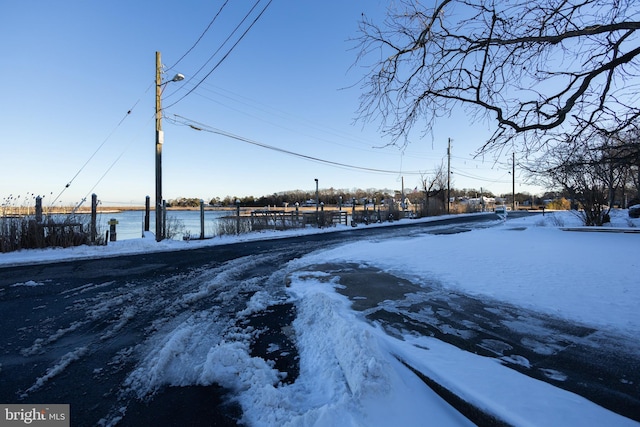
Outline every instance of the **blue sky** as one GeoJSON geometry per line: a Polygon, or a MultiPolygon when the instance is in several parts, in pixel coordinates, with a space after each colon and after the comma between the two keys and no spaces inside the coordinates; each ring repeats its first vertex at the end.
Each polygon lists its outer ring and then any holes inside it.
{"type": "MultiPolygon", "coordinates": [[[[196,47],[173,68],[166,71],[167,80],[179,71],[187,77],[183,82],[167,84],[163,95],[165,142],[163,152],[164,198],[191,197],[259,196],[287,190],[314,190],[317,177],[321,188],[400,188],[403,175],[406,189],[419,185],[420,172],[428,174],[446,160],[447,140],[452,138],[452,181],[454,188],[487,188],[495,193],[511,192],[510,167],[471,157],[491,133],[490,123],[472,125],[461,111],[438,123],[431,136],[416,136],[403,152],[394,147],[379,148],[391,142],[382,136],[376,123],[355,123],[364,69],[355,65],[358,22],[363,13],[381,23],[388,2],[375,0],[319,1],[273,0],[266,11],[230,54],[193,92],[185,96],[222,58],[239,33],[196,75],[255,3],[251,1],[230,1],[196,47]],[[308,160],[210,132],[213,128],[268,146],[331,162],[394,172],[376,173],[308,160]],[[185,121],[202,123],[201,132],[184,125],[185,121]]],[[[191,48],[223,4],[223,0],[149,3],[120,0],[105,2],[35,0],[23,2],[4,2],[0,11],[0,36],[2,112],[0,119],[0,139],[4,161],[0,173],[0,197],[45,195],[45,204],[75,204],[93,192],[105,204],[143,204],[145,195],[154,196],[154,101],[155,51],[161,51],[163,64],[170,67],[191,48]]],[[[516,172],[516,191],[541,192],[537,188],[525,186],[516,172]]],[[[257,15],[255,11],[239,31],[244,31],[257,15]]],[[[255,9],[260,11],[268,2],[262,0],[255,9]]]]}

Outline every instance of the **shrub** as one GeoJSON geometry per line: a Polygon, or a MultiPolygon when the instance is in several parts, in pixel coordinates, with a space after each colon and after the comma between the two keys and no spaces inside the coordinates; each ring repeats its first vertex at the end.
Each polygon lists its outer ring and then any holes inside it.
{"type": "Polygon", "coordinates": [[[247,233],[252,231],[250,218],[246,217],[223,217],[218,219],[217,219],[215,223],[216,227],[214,234],[218,236],[229,235],[234,235],[238,233],[238,231],[241,233],[247,233]]]}
{"type": "MultiPolygon", "coordinates": [[[[21,216],[15,216],[3,215],[0,219],[0,252],[9,252],[24,249],[34,249],[50,247],[67,247],[91,244],[90,216],[84,215],[49,215],[41,222],[37,222],[34,216],[27,215],[21,216]]],[[[104,244],[104,238],[97,229],[95,244],[104,244]]]]}
{"type": "Polygon", "coordinates": [[[556,210],[571,210],[571,205],[569,201],[565,198],[563,197],[564,198],[556,199],[548,203],[546,207],[549,209],[556,210]]]}
{"type": "Polygon", "coordinates": [[[180,235],[184,234],[185,230],[184,222],[176,217],[168,216],[166,222],[166,226],[165,230],[167,239],[172,239],[180,235]]]}

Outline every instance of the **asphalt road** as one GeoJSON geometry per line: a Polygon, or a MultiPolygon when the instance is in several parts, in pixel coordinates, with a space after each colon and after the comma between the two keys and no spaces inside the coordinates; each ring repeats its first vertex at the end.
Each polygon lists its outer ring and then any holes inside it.
{"type": "MultiPolygon", "coordinates": [[[[164,425],[235,425],[242,410],[225,399],[226,391],[218,387],[167,387],[143,399],[130,392],[124,382],[145,354],[140,344],[155,332],[198,313],[212,322],[211,328],[253,328],[260,331],[251,347],[252,355],[270,359],[280,371],[287,373],[286,381],[294,382],[297,375],[295,344],[281,332],[295,318],[295,307],[286,303],[285,278],[281,267],[291,260],[315,250],[358,239],[406,236],[419,232],[453,233],[480,226],[496,218],[490,215],[470,223],[468,218],[449,220],[436,224],[418,224],[389,228],[358,227],[347,232],[227,245],[172,253],[159,253],[0,269],[0,403],[70,403],[73,425],[147,425],[161,419],[164,425]],[[282,303],[238,321],[236,313],[245,308],[253,293],[264,289],[275,297],[281,296],[282,303]],[[280,351],[267,351],[276,342],[280,351]]],[[[570,325],[513,307],[440,290],[437,285],[404,283],[415,292],[393,294],[393,287],[385,286],[386,296],[378,289],[364,287],[362,278],[380,271],[359,271],[348,265],[317,267],[332,270],[346,286],[344,292],[354,299],[354,308],[371,321],[383,322],[390,335],[408,327],[474,352],[498,358],[515,369],[583,395],[597,403],[633,419],[640,420],[640,368],[637,355],[623,341],[580,326],[570,325]],[[537,333],[521,326],[530,321],[540,326],[537,333]],[[526,368],[516,355],[527,358],[537,369],[526,368]],[[549,348],[548,354],[540,355],[540,347],[549,348]],[[383,303],[392,296],[393,304],[383,303]]]]}

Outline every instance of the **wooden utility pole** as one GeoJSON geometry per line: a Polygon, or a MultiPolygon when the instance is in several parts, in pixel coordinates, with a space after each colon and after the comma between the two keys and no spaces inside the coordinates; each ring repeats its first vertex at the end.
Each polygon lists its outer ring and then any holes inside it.
{"type": "Polygon", "coordinates": [[[156,241],[161,241],[163,228],[162,219],[162,152],[163,136],[161,120],[162,118],[162,111],[161,102],[162,86],[161,53],[156,51],[156,88],[155,111],[155,210],[156,232],[156,241]]]}
{"type": "Polygon", "coordinates": [[[402,175],[401,180],[401,207],[403,211],[406,209],[405,201],[404,184],[404,178],[402,175]]]}
{"type": "Polygon", "coordinates": [[[96,243],[97,233],[97,207],[98,203],[97,196],[94,192],[91,197],[91,207],[90,230],[90,241],[93,246],[96,243]]]}
{"type": "Polygon", "coordinates": [[[164,135],[162,129],[162,113],[161,98],[164,85],[170,82],[183,81],[184,75],[178,73],[170,80],[162,83],[162,73],[161,54],[157,50],[156,55],[156,89],[155,112],[155,126],[156,130],[155,135],[155,169],[156,181],[155,185],[156,193],[155,207],[156,225],[156,241],[161,241],[165,236],[164,229],[166,232],[166,206],[163,206],[162,185],[162,146],[164,142],[164,135]]]}
{"type": "Polygon", "coordinates": [[[316,190],[316,226],[319,227],[320,227],[319,207],[319,189],[318,184],[319,186],[319,182],[318,178],[315,178],[316,190]]]}
{"type": "Polygon", "coordinates": [[[515,152],[513,152],[512,161],[512,194],[513,198],[512,205],[512,211],[516,212],[514,211],[516,210],[515,191],[515,152]]]}
{"type": "Polygon", "coordinates": [[[448,165],[447,186],[447,214],[451,213],[450,212],[450,199],[451,201],[450,192],[450,184],[451,178],[450,180],[451,170],[451,138],[449,138],[448,141],[448,147],[447,151],[448,161],[448,165]]]}

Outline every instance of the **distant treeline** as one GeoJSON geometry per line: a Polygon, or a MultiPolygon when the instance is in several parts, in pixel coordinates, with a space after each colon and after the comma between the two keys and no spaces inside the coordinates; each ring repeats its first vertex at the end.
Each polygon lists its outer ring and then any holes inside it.
{"type": "MultiPolygon", "coordinates": [[[[316,196],[315,191],[292,190],[258,197],[252,196],[237,197],[233,196],[227,196],[223,198],[215,197],[208,200],[204,198],[204,203],[212,206],[227,207],[235,206],[237,199],[243,207],[255,207],[274,206],[281,207],[285,205],[294,206],[296,202],[302,206],[306,202],[315,201],[316,196]]],[[[359,189],[341,190],[331,188],[319,190],[319,200],[326,205],[351,204],[354,199],[358,205],[365,203],[379,203],[394,200],[399,203],[402,198],[402,192],[398,190],[359,189]]],[[[493,193],[485,189],[481,190],[473,189],[455,189],[451,188],[451,198],[457,198],[467,196],[476,197],[481,194],[487,197],[496,197],[493,193]]],[[[194,198],[181,197],[167,201],[167,206],[172,207],[199,207],[201,198],[194,198]]],[[[404,197],[414,204],[420,204],[426,196],[423,189],[417,187],[404,189],[404,197]]],[[[521,203],[532,200],[533,196],[527,193],[516,193],[516,202],[521,203]]],[[[444,202],[446,198],[445,190],[441,188],[436,191],[430,191],[430,197],[440,198],[444,202]]],[[[558,198],[560,194],[552,193],[535,199],[550,198],[558,198]]],[[[502,196],[511,199],[511,194],[502,196]]]]}

